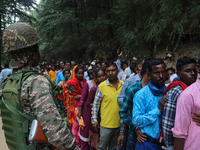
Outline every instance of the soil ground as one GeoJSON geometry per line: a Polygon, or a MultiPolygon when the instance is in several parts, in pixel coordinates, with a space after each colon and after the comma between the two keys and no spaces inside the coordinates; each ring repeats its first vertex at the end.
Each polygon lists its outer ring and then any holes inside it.
{"type": "Polygon", "coordinates": [[[0,150],[9,150],[5,141],[4,131],[2,129],[2,120],[0,116],[0,150]]]}

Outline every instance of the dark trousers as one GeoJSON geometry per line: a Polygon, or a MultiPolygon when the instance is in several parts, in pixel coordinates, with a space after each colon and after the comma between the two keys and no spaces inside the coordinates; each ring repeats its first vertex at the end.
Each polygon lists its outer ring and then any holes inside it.
{"type": "Polygon", "coordinates": [[[155,143],[147,142],[147,141],[139,143],[138,140],[135,147],[135,150],[161,150],[161,149],[160,145],[159,145],[155,143]]]}
{"type": "Polygon", "coordinates": [[[131,136],[132,137],[128,136],[127,143],[126,150],[135,150],[135,148],[137,140],[137,136],[136,133],[133,137],[131,136]]]}

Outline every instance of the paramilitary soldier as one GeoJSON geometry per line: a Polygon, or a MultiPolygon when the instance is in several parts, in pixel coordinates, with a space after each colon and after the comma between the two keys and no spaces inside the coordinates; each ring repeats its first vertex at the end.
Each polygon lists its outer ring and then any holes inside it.
{"type": "Polygon", "coordinates": [[[5,29],[3,36],[3,40],[4,52],[9,52],[12,58],[10,65],[13,69],[13,74],[8,77],[3,83],[2,98],[0,105],[1,109],[1,113],[3,122],[3,127],[5,134],[6,140],[8,147],[12,150],[48,149],[52,149],[52,145],[60,150],[74,150],[79,149],[77,145],[74,137],[69,127],[67,122],[62,119],[61,115],[58,110],[55,99],[55,95],[53,91],[52,83],[46,78],[35,71],[34,69],[39,63],[40,56],[39,51],[38,42],[40,41],[40,37],[32,27],[25,23],[19,22],[11,25],[5,29]],[[36,119],[41,125],[42,129],[46,136],[49,144],[29,143],[27,139],[29,131],[30,123],[32,119],[36,119]],[[14,99],[16,93],[19,95],[17,100],[14,99]],[[13,81],[17,82],[17,86],[13,86],[16,85],[13,81]]]}

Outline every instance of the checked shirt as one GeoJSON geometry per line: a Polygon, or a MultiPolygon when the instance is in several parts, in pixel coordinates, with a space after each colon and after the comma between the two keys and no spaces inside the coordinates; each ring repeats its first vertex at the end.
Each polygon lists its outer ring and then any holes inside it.
{"type": "Polygon", "coordinates": [[[125,96],[121,107],[119,112],[120,116],[120,117],[129,127],[129,136],[133,136],[135,135],[134,130],[134,128],[132,122],[132,116],[133,102],[133,98],[136,92],[140,90],[142,87],[141,81],[140,81],[136,82],[136,83],[132,85],[127,87],[125,91],[125,96]]]}
{"type": "Polygon", "coordinates": [[[167,92],[165,96],[167,99],[163,112],[162,117],[163,136],[164,143],[167,147],[172,146],[174,145],[173,134],[171,130],[174,126],[176,110],[177,99],[178,97],[182,92],[181,86],[179,85],[176,86],[172,88],[167,92]]]}

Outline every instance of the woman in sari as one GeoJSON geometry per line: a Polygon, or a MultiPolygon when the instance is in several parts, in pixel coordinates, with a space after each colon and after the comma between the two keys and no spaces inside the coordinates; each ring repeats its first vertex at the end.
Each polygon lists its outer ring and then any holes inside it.
{"type": "Polygon", "coordinates": [[[86,150],[91,149],[89,150],[94,150],[97,148],[98,142],[98,137],[99,137],[98,133],[96,133],[92,134],[93,131],[91,123],[91,109],[97,88],[98,84],[99,84],[106,79],[105,73],[103,69],[98,67],[93,70],[94,72],[94,76],[95,78],[86,82],[84,86],[80,101],[79,102],[78,117],[82,117],[84,122],[85,126],[84,128],[80,128],[79,131],[80,131],[79,134],[81,141],[81,150],[86,150]],[[89,138],[89,132],[91,136],[90,137],[92,138],[89,138]],[[95,135],[97,136],[94,136],[95,135]]]}
{"type": "Polygon", "coordinates": [[[73,118],[74,114],[73,116],[75,109],[73,104],[74,102],[73,96],[69,94],[70,92],[70,90],[68,84],[69,81],[74,79],[75,77],[75,68],[78,66],[74,66],[72,70],[72,73],[70,78],[68,79],[63,88],[63,89],[64,105],[67,111],[67,115],[70,127],[72,129],[73,124],[74,120],[73,118]]]}
{"type": "Polygon", "coordinates": [[[81,97],[81,92],[82,94],[83,87],[86,81],[83,77],[84,75],[84,71],[82,66],[77,66],[75,69],[75,78],[68,81],[67,84],[68,94],[66,94],[70,97],[68,102],[69,106],[68,111],[68,117],[69,121],[72,131],[72,132],[76,139],[76,141],[79,147],[80,147],[80,139],[78,133],[79,128],[78,121],[76,116],[76,112],[75,112],[78,108],[78,104],[81,97]]]}
{"type": "MultiPolygon", "coordinates": [[[[61,81],[58,83],[58,87],[63,91],[62,93],[64,93],[64,89],[65,89],[67,81],[71,80],[70,79],[70,75],[71,75],[70,69],[65,69],[62,71],[64,78],[65,76],[65,80],[61,81]]],[[[60,104],[61,108],[63,111],[63,113],[67,115],[67,109],[65,105],[65,98],[64,94],[61,94],[57,96],[59,104],[60,104]]]]}

